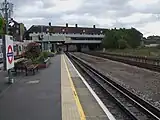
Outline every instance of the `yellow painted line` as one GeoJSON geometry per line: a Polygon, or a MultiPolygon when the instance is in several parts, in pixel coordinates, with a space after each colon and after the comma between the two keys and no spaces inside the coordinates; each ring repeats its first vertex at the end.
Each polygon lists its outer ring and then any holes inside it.
{"type": "Polygon", "coordinates": [[[78,96],[73,83],[69,70],[66,62],[64,56],[63,57],[63,58],[65,65],[68,75],[71,86],[73,92],[74,98],[76,102],[77,107],[79,112],[80,118],[80,120],[86,120],[86,118],[82,107],[78,96]]]}

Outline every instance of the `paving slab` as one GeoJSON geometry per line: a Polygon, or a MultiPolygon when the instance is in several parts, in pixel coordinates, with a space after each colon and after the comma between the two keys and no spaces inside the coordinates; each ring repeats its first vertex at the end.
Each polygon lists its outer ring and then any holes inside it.
{"type": "Polygon", "coordinates": [[[62,120],[83,120],[80,117],[80,113],[78,107],[76,103],[76,100],[74,96],[74,92],[72,87],[71,85],[71,81],[70,81],[71,79],[68,72],[68,66],[67,68],[66,63],[64,59],[64,57],[62,54],[61,59],[61,96],[62,100],[61,98],[62,104],[62,120]]]}

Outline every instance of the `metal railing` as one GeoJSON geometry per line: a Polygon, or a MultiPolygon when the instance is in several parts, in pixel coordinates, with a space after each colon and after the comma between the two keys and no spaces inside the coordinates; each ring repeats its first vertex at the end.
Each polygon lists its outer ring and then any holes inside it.
{"type": "Polygon", "coordinates": [[[155,71],[160,72],[160,58],[154,58],[139,56],[125,55],[112,53],[102,52],[83,52],[91,55],[94,55],[100,57],[105,58],[116,61],[124,63],[131,65],[136,66],[143,68],[144,68],[155,71]]]}
{"type": "MultiPolygon", "coordinates": [[[[65,34],[67,33],[62,34],[54,33],[56,34],[51,33],[51,36],[59,36],[72,37],[89,37],[102,38],[104,37],[104,34],[70,34],[72,33],[65,34]]],[[[32,36],[45,35],[46,36],[50,34],[42,33],[30,33],[31,38],[32,36]]]]}

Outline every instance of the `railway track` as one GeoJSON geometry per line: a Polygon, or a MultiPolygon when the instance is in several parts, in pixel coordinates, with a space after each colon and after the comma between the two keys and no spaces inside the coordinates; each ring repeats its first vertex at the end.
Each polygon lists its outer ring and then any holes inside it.
{"type": "Polygon", "coordinates": [[[85,52],[83,53],[87,54],[100,57],[105,58],[116,61],[124,63],[131,65],[133,65],[139,67],[144,68],[155,71],[160,72],[160,59],[148,58],[136,56],[130,56],[124,55],[112,54],[100,52],[85,52]]]}
{"type": "MultiPolygon", "coordinates": [[[[119,107],[123,112],[123,113],[127,115],[130,120],[160,120],[160,110],[156,108],[149,103],[129,91],[115,82],[106,77],[90,66],[83,60],[70,53],[66,53],[69,58],[84,72],[90,79],[90,80],[94,81],[94,82],[101,90],[107,94],[112,101],[110,102],[114,102],[118,108],[119,107]]],[[[117,114],[119,114],[118,112],[117,114]]]]}

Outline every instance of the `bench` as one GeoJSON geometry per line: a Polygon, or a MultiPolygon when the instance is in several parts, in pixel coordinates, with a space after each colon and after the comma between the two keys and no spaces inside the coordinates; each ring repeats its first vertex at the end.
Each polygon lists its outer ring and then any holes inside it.
{"type": "Polygon", "coordinates": [[[25,59],[21,60],[20,60],[16,62],[15,61],[14,71],[17,75],[18,72],[23,72],[24,68],[24,64],[23,63],[27,60],[25,59]]]}
{"type": "Polygon", "coordinates": [[[35,70],[39,71],[38,70],[38,64],[33,64],[31,60],[28,60],[24,62],[24,67],[26,75],[27,77],[28,73],[29,72],[33,72],[31,73],[35,74],[35,70]]]}

